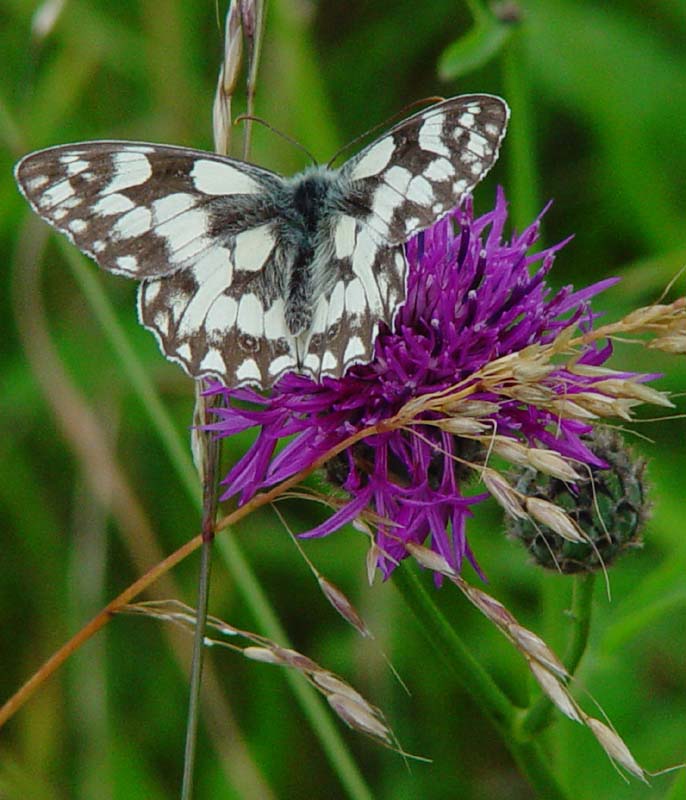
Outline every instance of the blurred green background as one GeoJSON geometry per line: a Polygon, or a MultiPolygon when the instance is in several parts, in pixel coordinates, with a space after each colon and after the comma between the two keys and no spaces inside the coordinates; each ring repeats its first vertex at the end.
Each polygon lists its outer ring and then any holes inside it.
{"type": "MultiPolygon", "coordinates": [[[[0,203],[2,382],[0,508],[3,530],[0,566],[0,697],[4,700],[65,640],[135,577],[197,532],[199,514],[177,465],[188,449],[194,387],[179,369],[163,361],[151,336],[136,325],[133,284],[96,271],[30,214],[10,175],[14,160],[31,149],[76,140],[123,137],[211,148],[211,106],[222,47],[223,2],[188,0],[66,0],[65,4],[0,0],[0,203]],[[143,375],[161,396],[180,455],[163,441],[111,337],[125,336],[144,366],[143,375]],[[37,8],[61,10],[47,36],[31,33],[37,8]]],[[[553,197],[543,230],[546,243],[576,234],[555,262],[554,285],[621,274],[625,281],[597,301],[609,320],[656,299],[686,260],[686,4],[681,0],[595,2],[574,0],[521,0],[521,24],[465,36],[472,25],[469,4],[445,0],[388,2],[271,0],[255,111],[325,160],[341,145],[421,97],[483,91],[504,94],[514,110],[499,165],[477,191],[477,209],[489,209],[497,182],[506,187],[515,224],[523,227],[553,197]]],[[[391,582],[366,585],[364,538],[351,529],[305,546],[321,571],[349,595],[376,635],[376,643],[360,639],[322,599],[315,580],[271,511],[256,514],[218,544],[210,610],[235,625],[266,634],[242,559],[250,565],[295,648],[342,675],[382,709],[405,749],[433,761],[413,764],[332,722],[367,785],[345,783],[280,670],[221,651],[211,653],[198,768],[198,798],[532,798],[494,730],[433,650],[391,582]],[[407,697],[383,661],[384,650],[411,689],[407,697]]],[[[0,732],[0,799],[80,798],[152,800],[178,796],[186,711],[188,639],[150,620],[120,616],[70,660],[0,732]]],[[[590,646],[581,668],[578,692],[588,712],[597,698],[643,767],[659,769],[686,759],[686,553],[684,487],[686,426],[681,418],[657,423],[650,408],[627,436],[648,459],[655,504],[644,547],[611,570],[612,602],[598,581],[590,646]]],[[[534,569],[523,552],[504,538],[496,507],[481,507],[468,535],[495,596],[558,650],[565,646],[570,579],[534,569]]],[[[686,798],[684,775],[656,777],[650,788],[620,779],[588,730],[558,718],[542,738],[557,774],[575,798],[686,798]]],[[[514,699],[523,704],[533,687],[518,653],[448,585],[436,597],[478,659],[514,699]]],[[[665,373],[656,386],[674,393],[680,411],[686,375],[683,359],[618,345],[614,367],[665,373]]],[[[258,125],[252,159],[286,173],[305,166],[301,152],[258,125]]],[[[158,597],[177,597],[193,605],[197,565],[195,556],[155,587],[158,597]]],[[[291,505],[287,517],[295,531],[308,528],[320,510],[291,505]]],[[[248,439],[239,436],[224,450],[227,464],[243,450],[248,439]]]]}

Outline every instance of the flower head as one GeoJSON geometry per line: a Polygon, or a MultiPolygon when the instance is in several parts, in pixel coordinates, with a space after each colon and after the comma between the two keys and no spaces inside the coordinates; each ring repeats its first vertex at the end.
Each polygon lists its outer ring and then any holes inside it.
{"type": "MultiPolygon", "coordinates": [[[[237,495],[244,503],[257,492],[293,476],[354,435],[360,436],[328,461],[327,476],[345,492],[346,500],[326,522],[303,535],[312,537],[325,535],[372,510],[379,567],[386,577],[407,554],[406,543],[426,544],[458,571],[466,557],[477,567],[466,538],[466,522],[474,505],[489,496],[489,492],[471,491],[467,475],[491,472],[484,464],[492,448],[526,455],[547,453],[547,468],[560,470],[569,461],[599,468],[605,465],[582,441],[590,429],[588,404],[606,396],[593,388],[606,372],[603,367],[612,347],[591,342],[577,346],[573,360],[557,365],[553,357],[566,347],[574,330],[590,331],[594,318],[589,299],[615,281],[610,279],[576,292],[570,286],[555,292],[545,283],[556,254],[566,242],[529,254],[539,235],[540,218],[508,240],[503,234],[508,212],[503,192],[499,190],[493,211],[475,219],[471,201],[413,239],[405,246],[409,268],[406,299],[390,325],[381,324],[371,363],[353,366],[339,379],[324,377],[320,383],[304,375],[285,374],[267,398],[250,389],[212,388],[227,396],[227,407],[215,410],[219,419],[210,427],[222,437],[256,426],[260,430],[254,443],[224,479],[225,498],[237,495]]],[[[483,481],[495,496],[494,481],[483,481]]]]}

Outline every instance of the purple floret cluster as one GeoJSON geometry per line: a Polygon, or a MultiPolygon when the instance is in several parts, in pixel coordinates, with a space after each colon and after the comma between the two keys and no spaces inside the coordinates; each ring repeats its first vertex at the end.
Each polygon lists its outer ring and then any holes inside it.
{"type": "MultiPolygon", "coordinates": [[[[222,437],[255,427],[258,431],[256,440],[223,480],[224,499],[236,496],[242,504],[257,493],[294,475],[355,433],[393,418],[409,401],[466,382],[493,360],[535,344],[547,344],[572,324],[587,330],[594,321],[589,299],[615,282],[608,279],[576,292],[569,285],[555,292],[545,282],[556,255],[566,242],[530,254],[539,236],[540,216],[521,233],[506,237],[507,205],[503,191],[498,192],[494,209],[475,219],[470,197],[463,206],[412,239],[406,246],[408,267],[407,294],[391,325],[381,324],[371,362],[350,368],[341,378],[314,379],[293,373],[283,376],[267,397],[249,388],[231,389],[214,385],[209,393],[226,395],[226,407],[216,409],[217,421],[208,427],[222,437]]],[[[325,536],[369,510],[374,512],[378,566],[386,577],[407,554],[406,542],[426,545],[441,555],[458,571],[466,558],[478,569],[467,541],[466,525],[472,506],[490,496],[485,492],[470,493],[472,471],[464,467],[470,456],[470,442],[431,423],[441,414],[429,410],[419,417],[427,423],[380,431],[347,448],[329,461],[328,476],[343,492],[345,499],[324,523],[302,535],[309,537],[325,536]]],[[[604,465],[581,441],[591,428],[587,422],[560,418],[545,407],[480,391],[470,399],[498,403],[489,420],[496,432],[528,445],[553,449],[565,457],[594,466],[604,465]]],[[[547,377],[546,385],[566,395],[580,380],[562,368],[547,377]]],[[[609,358],[611,347],[588,346],[577,362],[599,366],[609,358]]]]}

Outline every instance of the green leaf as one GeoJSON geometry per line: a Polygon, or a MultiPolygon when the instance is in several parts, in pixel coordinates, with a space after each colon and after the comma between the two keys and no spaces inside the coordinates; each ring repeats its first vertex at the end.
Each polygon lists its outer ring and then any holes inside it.
{"type": "Polygon", "coordinates": [[[438,70],[439,76],[444,81],[453,80],[463,76],[485,65],[498,54],[514,29],[513,25],[502,22],[492,17],[482,17],[467,33],[445,49],[439,60],[438,70]]]}

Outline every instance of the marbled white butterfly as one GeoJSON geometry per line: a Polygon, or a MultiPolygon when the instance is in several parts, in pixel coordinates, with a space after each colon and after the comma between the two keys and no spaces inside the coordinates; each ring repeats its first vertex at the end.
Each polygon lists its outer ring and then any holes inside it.
{"type": "Polygon", "coordinates": [[[16,179],[32,208],[108,271],[141,280],[138,304],[140,322],[155,334],[163,352],[195,378],[213,376],[229,386],[252,384],[268,389],[284,372],[294,370],[314,376],[340,376],[348,366],[371,359],[378,320],[390,321],[405,295],[405,242],[452,210],[494,165],[510,113],[504,100],[490,95],[464,95],[442,101],[402,121],[337,169],[317,165],[289,178],[238,160],[187,148],[121,141],[97,141],[53,147],[27,155],[16,167],[16,179]]]}

